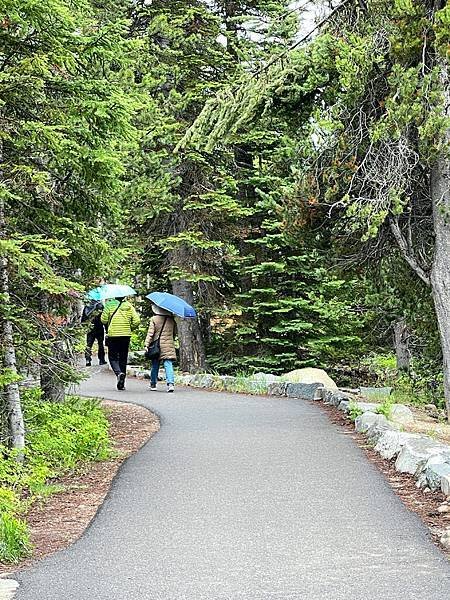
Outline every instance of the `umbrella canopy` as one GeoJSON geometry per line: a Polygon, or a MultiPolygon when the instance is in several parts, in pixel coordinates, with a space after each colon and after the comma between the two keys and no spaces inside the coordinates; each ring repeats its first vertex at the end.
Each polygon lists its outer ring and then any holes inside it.
{"type": "Polygon", "coordinates": [[[102,300],[112,298],[119,298],[134,295],[136,294],[136,291],[131,287],[127,285],[115,284],[104,284],[88,292],[88,297],[92,299],[101,301],[102,300]]]}
{"type": "Polygon", "coordinates": [[[196,313],[195,309],[181,298],[172,294],[163,292],[152,292],[145,297],[157,306],[166,310],[182,318],[196,318],[196,313]]]}

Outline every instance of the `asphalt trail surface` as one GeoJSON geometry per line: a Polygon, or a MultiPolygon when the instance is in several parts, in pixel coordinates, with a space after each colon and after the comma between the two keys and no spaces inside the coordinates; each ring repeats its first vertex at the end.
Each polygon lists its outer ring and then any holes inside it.
{"type": "Polygon", "coordinates": [[[17,576],[20,586],[16,600],[415,600],[450,600],[450,565],[433,544],[419,518],[407,510],[372,464],[343,430],[331,424],[321,409],[305,401],[216,393],[180,388],[173,394],[149,392],[146,382],[130,379],[125,392],[116,391],[112,374],[93,370],[93,377],[81,387],[82,394],[137,403],[154,410],[161,418],[161,431],[122,467],[102,508],[82,538],[68,549],[42,561],[17,576]]]}

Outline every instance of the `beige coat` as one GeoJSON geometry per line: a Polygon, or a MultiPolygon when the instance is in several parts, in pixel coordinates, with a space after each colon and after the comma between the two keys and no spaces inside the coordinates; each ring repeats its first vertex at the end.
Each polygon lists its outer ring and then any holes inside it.
{"type": "Polygon", "coordinates": [[[151,318],[145,342],[145,346],[147,349],[152,342],[157,340],[160,334],[165,318],[166,320],[160,341],[161,354],[160,356],[161,360],[167,359],[172,360],[176,360],[176,354],[174,342],[174,337],[175,323],[174,318],[170,316],[166,318],[163,316],[155,315],[151,318]]]}

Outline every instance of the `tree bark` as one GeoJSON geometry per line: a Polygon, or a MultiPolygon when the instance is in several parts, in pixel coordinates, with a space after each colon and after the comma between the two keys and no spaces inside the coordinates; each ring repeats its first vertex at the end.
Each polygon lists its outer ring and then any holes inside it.
{"type": "Polygon", "coordinates": [[[65,383],[59,375],[58,370],[58,363],[66,361],[66,355],[64,347],[64,343],[60,340],[56,340],[51,343],[52,356],[41,356],[40,379],[40,384],[43,394],[44,399],[51,402],[63,402],[65,397],[65,383]]]}
{"type": "MultiPolygon", "coordinates": [[[[435,237],[434,257],[431,274],[431,286],[440,334],[443,359],[444,391],[448,418],[450,421],[450,189],[450,159],[444,154],[436,161],[431,173],[430,185],[433,208],[433,214],[435,237]]],[[[448,65],[441,63],[441,80],[445,97],[445,117],[450,117],[450,97],[448,65]]],[[[445,138],[448,145],[450,145],[450,131],[447,130],[445,138]]]]}
{"type": "MultiPolygon", "coordinates": [[[[48,343],[48,347],[41,356],[40,365],[40,386],[45,400],[52,402],[62,402],[65,397],[65,382],[60,375],[60,369],[59,365],[67,361],[64,345],[64,341],[57,338],[57,333],[50,330],[51,322],[49,319],[48,328],[41,331],[41,339],[48,343]]],[[[44,294],[41,299],[41,310],[44,315],[50,315],[50,309],[47,299],[44,294]]]]}
{"type": "MultiPolygon", "coordinates": [[[[180,319],[177,321],[178,335],[180,346],[180,369],[185,372],[193,373],[197,372],[204,371],[206,364],[205,347],[201,332],[200,325],[197,319],[190,319],[188,320],[180,319]]],[[[172,289],[174,294],[182,298],[190,304],[194,304],[193,288],[192,283],[184,280],[172,281],[172,289]]]]}
{"type": "MultiPolygon", "coordinates": [[[[8,417],[8,435],[11,446],[19,451],[17,458],[18,462],[23,462],[23,451],[25,447],[25,429],[19,387],[17,381],[5,385],[6,406],[8,417]]],[[[1,328],[0,332],[3,351],[3,366],[13,378],[17,378],[18,374],[12,322],[5,316],[1,320],[1,328]]],[[[0,290],[3,296],[2,304],[6,309],[10,303],[9,287],[8,260],[5,256],[0,258],[0,290]]],[[[0,198],[0,237],[5,237],[5,210],[4,201],[0,198]]],[[[0,148],[0,159],[1,157],[1,146],[0,148]]]]}
{"type": "Polygon", "coordinates": [[[394,342],[396,355],[397,371],[409,371],[410,367],[410,356],[408,339],[409,341],[409,334],[405,319],[403,318],[397,321],[393,324],[394,334],[394,342]]]}

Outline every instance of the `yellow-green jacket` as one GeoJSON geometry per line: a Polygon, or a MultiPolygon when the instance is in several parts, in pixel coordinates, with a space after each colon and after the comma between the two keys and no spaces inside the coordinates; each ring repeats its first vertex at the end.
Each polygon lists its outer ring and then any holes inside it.
{"type": "Polygon", "coordinates": [[[140,318],[132,304],[127,301],[123,301],[111,320],[109,320],[120,303],[116,300],[110,300],[106,305],[101,315],[101,320],[108,328],[107,335],[110,337],[131,336],[132,330],[136,328],[140,322],[140,318]]]}

